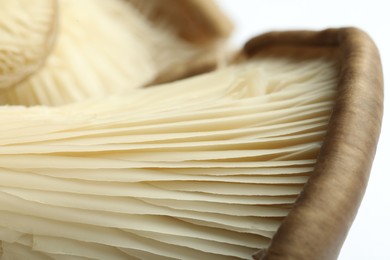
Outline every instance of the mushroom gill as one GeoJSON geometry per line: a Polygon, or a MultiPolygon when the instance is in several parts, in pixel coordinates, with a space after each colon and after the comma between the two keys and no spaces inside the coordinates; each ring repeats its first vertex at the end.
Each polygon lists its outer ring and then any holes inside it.
{"type": "Polygon", "coordinates": [[[57,2],[54,0],[39,0],[35,1],[17,0],[8,1],[2,0],[0,4],[0,91],[7,91],[37,71],[51,51],[55,39],[57,24],[57,2]]]}
{"type": "Polygon", "coordinates": [[[0,93],[0,103],[11,105],[40,105],[57,106],[80,101],[91,97],[102,96],[131,88],[143,87],[153,82],[170,80],[192,74],[210,68],[215,65],[217,58],[216,47],[222,45],[217,41],[210,41],[204,44],[191,43],[175,35],[175,30],[164,23],[164,18],[153,23],[128,1],[122,0],[58,0],[58,16],[55,1],[41,1],[37,3],[24,0],[13,1],[3,0],[0,2],[8,7],[0,9],[10,18],[0,20],[0,27],[8,34],[0,39],[0,47],[1,63],[2,87],[17,85],[0,93]],[[54,47],[51,53],[48,47],[53,42],[54,34],[51,33],[56,24],[54,18],[58,18],[58,30],[54,47]],[[29,74],[29,78],[19,83],[18,82],[29,74]],[[37,71],[38,65],[42,65],[41,69],[37,71]]]}
{"type": "Polygon", "coordinates": [[[34,107],[12,106],[0,107],[0,120],[5,123],[0,129],[0,233],[4,258],[24,254],[25,259],[131,259],[247,259],[260,248],[266,248],[284,218],[288,213],[313,169],[332,108],[337,78],[334,63],[324,60],[297,61],[285,59],[259,59],[206,74],[146,89],[130,89],[121,94],[99,97],[59,107],[34,107]]]}

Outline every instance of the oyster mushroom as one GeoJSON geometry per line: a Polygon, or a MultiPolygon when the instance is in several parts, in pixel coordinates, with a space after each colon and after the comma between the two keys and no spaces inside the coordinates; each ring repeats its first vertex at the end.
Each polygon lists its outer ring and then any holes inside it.
{"type": "MultiPolygon", "coordinates": [[[[164,23],[165,16],[157,21],[150,20],[128,1],[122,0],[58,0],[58,19],[59,23],[56,44],[40,70],[13,89],[0,93],[0,103],[14,105],[44,105],[57,106],[80,101],[88,98],[102,96],[122,91],[126,89],[142,87],[153,83],[173,80],[214,68],[219,57],[217,50],[222,44],[219,35],[201,44],[184,39],[175,33],[174,23],[164,23]]],[[[17,5],[13,4],[1,11],[15,13],[25,21],[29,20],[17,5]]],[[[28,67],[25,60],[19,58],[18,63],[21,68],[28,67]]],[[[42,46],[37,46],[37,50],[47,55],[47,49],[42,46]]],[[[18,36],[11,31],[8,36],[14,40],[18,41],[18,36]]],[[[36,11],[25,8],[27,13],[37,15],[36,11]]],[[[3,77],[10,77],[8,72],[4,70],[3,77]]],[[[32,8],[37,8],[28,1],[32,8]]],[[[46,26],[53,26],[52,22],[46,26]]],[[[14,79],[13,84],[18,83],[14,79]]],[[[0,43],[5,40],[1,38],[0,43]]],[[[29,74],[34,71],[30,69],[29,74]]]]}
{"type": "MultiPolygon", "coordinates": [[[[183,71],[173,72],[174,77],[161,75],[213,48],[199,50],[168,33],[158,32],[125,1],[59,0],[60,26],[56,45],[39,69],[34,70],[11,89],[5,85],[3,104],[20,104],[25,106],[0,106],[0,180],[0,257],[7,259],[248,259],[259,249],[264,252],[299,195],[313,170],[328,124],[340,78],[336,47],[318,46],[316,37],[308,38],[315,47],[280,44],[275,50],[267,37],[256,56],[250,58],[251,44],[247,45],[244,62],[199,76],[167,83],[154,88],[140,88],[148,84],[178,77],[183,71]]],[[[306,31],[297,38],[306,39],[306,31]]],[[[343,67],[348,74],[356,71],[343,67]]],[[[11,33],[11,38],[17,39],[17,34],[11,33]]]]}
{"type": "Polygon", "coordinates": [[[337,81],[336,67],[332,61],[311,60],[298,62],[286,59],[261,59],[156,87],[130,89],[119,95],[113,95],[86,100],[59,107],[32,107],[12,106],[0,108],[0,120],[8,123],[0,128],[0,235],[5,258],[24,253],[24,259],[61,259],[65,258],[126,259],[247,259],[260,248],[266,248],[310,175],[323,139],[331,110],[337,81]]]}

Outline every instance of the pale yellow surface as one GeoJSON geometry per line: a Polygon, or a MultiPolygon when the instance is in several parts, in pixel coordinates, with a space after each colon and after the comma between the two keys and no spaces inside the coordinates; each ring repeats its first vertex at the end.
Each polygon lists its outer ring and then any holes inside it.
{"type": "MultiPolygon", "coordinates": [[[[272,237],[300,193],[312,170],[325,133],[333,102],[337,80],[335,64],[325,59],[300,61],[277,58],[259,58],[243,64],[222,68],[207,74],[158,86],[140,88],[169,65],[195,55],[192,48],[161,33],[154,37],[156,31],[123,1],[61,0],[58,6],[59,21],[56,42],[44,65],[21,83],[11,87],[8,81],[0,95],[0,233],[2,259],[247,259],[260,248],[267,247],[272,237]],[[172,52],[158,52],[171,44],[178,47],[172,52]]],[[[23,61],[17,70],[1,71],[0,80],[16,71],[23,71],[23,61]]],[[[45,41],[39,32],[32,49],[45,41]]],[[[9,60],[0,59],[1,66],[10,65],[9,60]]],[[[5,45],[0,41],[0,56],[5,45]]],[[[31,48],[21,44],[20,50],[31,48]]],[[[35,59],[30,63],[38,67],[35,59]]]]}
{"type": "Polygon", "coordinates": [[[332,63],[325,61],[309,61],[298,64],[288,60],[259,60],[169,84],[143,89],[134,89],[103,98],[97,97],[60,107],[44,107],[4,106],[0,108],[0,121],[6,122],[0,130],[0,177],[3,181],[0,185],[0,233],[5,257],[17,254],[36,254],[37,258],[69,259],[70,255],[95,259],[150,259],[157,256],[161,259],[246,259],[260,247],[266,247],[280,223],[301,190],[311,171],[324,135],[332,104],[336,81],[332,63]]]}

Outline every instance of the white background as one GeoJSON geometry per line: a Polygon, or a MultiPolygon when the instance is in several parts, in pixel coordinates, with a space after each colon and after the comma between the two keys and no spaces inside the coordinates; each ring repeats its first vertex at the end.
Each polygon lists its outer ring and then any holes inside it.
{"type": "MultiPolygon", "coordinates": [[[[385,84],[390,76],[390,1],[383,0],[347,1],[340,0],[316,1],[303,0],[299,1],[283,0],[266,1],[254,0],[216,0],[235,25],[236,29],[232,39],[232,45],[241,47],[245,41],[258,34],[272,30],[305,29],[312,29],[319,30],[331,27],[355,26],[364,30],[373,38],[380,50],[384,72],[385,84]]],[[[383,119],[382,132],[368,187],[358,214],[340,253],[339,260],[354,260],[359,259],[390,260],[390,176],[388,163],[390,163],[389,134],[390,120],[387,109],[390,105],[390,101],[385,98],[385,114],[383,119]]],[[[385,97],[387,92],[385,85],[385,97]]]]}

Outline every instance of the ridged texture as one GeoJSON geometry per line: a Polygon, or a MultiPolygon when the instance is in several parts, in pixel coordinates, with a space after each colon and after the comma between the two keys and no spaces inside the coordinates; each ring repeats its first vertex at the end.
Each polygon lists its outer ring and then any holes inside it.
{"type": "MultiPolygon", "coordinates": [[[[57,106],[80,101],[90,97],[103,96],[126,89],[145,86],[159,77],[160,73],[164,73],[163,77],[171,79],[190,72],[186,71],[193,64],[198,67],[206,63],[215,64],[216,57],[214,44],[203,46],[196,46],[177,37],[169,27],[158,27],[153,24],[142,15],[129,3],[123,0],[58,0],[58,32],[54,49],[49,55],[42,68],[26,80],[9,90],[0,93],[0,104],[19,105],[40,105],[57,106]]],[[[17,21],[23,17],[22,22],[30,22],[28,17],[24,13],[33,14],[41,20],[47,18],[37,11],[38,7],[34,4],[24,7],[12,5],[9,9],[2,11],[17,21]],[[20,16],[14,17],[14,12],[20,16]]],[[[22,66],[26,67],[26,72],[17,72],[22,76],[27,72],[31,72],[29,60],[23,60],[18,56],[14,55],[12,61],[0,62],[0,67],[8,66],[0,71],[0,77],[11,77],[8,67],[12,66],[15,70],[22,66]]],[[[30,38],[35,39],[37,34],[40,41],[44,32],[26,34],[37,31],[23,26],[23,39],[13,31],[9,33],[12,49],[16,46],[13,41],[19,40],[30,44],[30,38]]],[[[23,55],[32,51],[47,52],[42,46],[25,46],[26,44],[19,47],[24,51],[23,55]]],[[[2,52],[9,56],[6,48],[1,45],[6,42],[2,36],[0,40],[0,56],[2,52]]],[[[42,64],[42,57],[38,57],[31,62],[42,64]]],[[[0,25],[7,26],[7,19],[1,18],[0,25]]]]}
{"type": "Polygon", "coordinates": [[[261,59],[194,78],[147,89],[135,89],[121,95],[93,99],[57,108],[39,107],[0,107],[0,119],[3,123],[0,132],[0,238],[3,242],[3,259],[248,259],[257,249],[266,247],[310,175],[324,135],[332,106],[337,78],[334,62],[324,59],[301,61],[269,58],[261,59]]]}
{"type": "Polygon", "coordinates": [[[38,70],[45,60],[50,51],[55,39],[57,20],[57,8],[55,0],[39,0],[35,1],[23,0],[0,0],[0,91],[12,87],[30,75],[38,70]]]}

